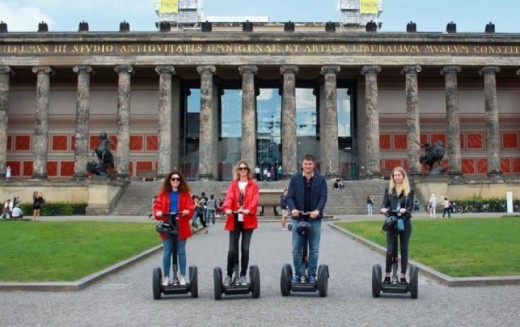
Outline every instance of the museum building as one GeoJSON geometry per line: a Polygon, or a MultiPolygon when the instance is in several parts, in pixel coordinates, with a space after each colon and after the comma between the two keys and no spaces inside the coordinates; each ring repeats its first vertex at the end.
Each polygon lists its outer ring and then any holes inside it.
{"type": "Polygon", "coordinates": [[[128,22],[122,22],[118,31],[92,32],[83,21],[76,32],[52,32],[43,21],[36,32],[9,32],[7,24],[0,22],[0,171],[10,166],[13,178],[42,179],[84,179],[90,175],[86,168],[102,132],[109,134],[118,179],[136,178],[151,172],[160,178],[176,167],[192,180],[229,180],[234,162],[241,158],[263,167],[281,165],[286,177],[298,171],[300,158],[307,153],[315,155],[320,173],[352,179],[379,178],[396,166],[403,166],[412,174],[425,173],[419,161],[425,145],[441,141],[446,154],[440,163],[450,177],[478,176],[503,178],[520,174],[520,34],[495,33],[493,24],[482,27],[482,33],[458,33],[454,23],[448,23],[446,31],[417,32],[414,23],[403,24],[403,32],[382,32],[369,23],[364,30],[351,30],[338,23],[281,23],[259,22],[223,23],[206,21],[199,29],[176,29],[166,22],[158,23],[158,31],[148,32],[131,31],[128,22]]]}

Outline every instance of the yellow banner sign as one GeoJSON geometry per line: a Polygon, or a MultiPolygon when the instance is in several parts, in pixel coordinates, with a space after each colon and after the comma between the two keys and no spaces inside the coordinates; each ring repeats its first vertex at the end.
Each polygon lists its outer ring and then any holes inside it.
{"type": "Polygon", "coordinates": [[[178,0],[160,0],[160,7],[159,11],[161,14],[165,14],[178,13],[178,0]]]}
{"type": "Polygon", "coordinates": [[[360,13],[365,14],[377,14],[378,12],[378,0],[360,0],[360,13]]]}

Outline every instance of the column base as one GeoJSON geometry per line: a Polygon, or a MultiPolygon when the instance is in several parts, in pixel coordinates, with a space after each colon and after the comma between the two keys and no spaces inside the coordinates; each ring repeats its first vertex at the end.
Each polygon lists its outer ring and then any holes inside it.
{"type": "Polygon", "coordinates": [[[33,175],[32,174],[31,180],[47,180],[48,178],[49,177],[45,174],[41,175],[37,174],[33,175]]]}
{"type": "Polygon", "coordinates": [[[364,177],[369,180],[378,179],[384,179],[383,174],[382,176],[381,172],[369,172],[371,173],[366,173],[364,177]]]}
{"type": "Polygon", "coordinates": [[[463,177],[462,173],[459,171],[451,171],[448,173],[448,177],[450,177],[452,179],[459,179],[463,177]]]}

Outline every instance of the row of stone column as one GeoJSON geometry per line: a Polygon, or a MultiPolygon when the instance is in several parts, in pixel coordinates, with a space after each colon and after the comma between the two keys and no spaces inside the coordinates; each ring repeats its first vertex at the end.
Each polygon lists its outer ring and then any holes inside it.
{"type": "MultiPolygon", "coordinates": [[[[157,168],[159,176],[165,176],[179,161],[178,149],[180,144],[179,108],[172,105],[172,99],[178,98],[181,94],[173,94],[172,77],[175,73],[174,66],[160,65],[155,68],[159,75],[158,148],[157,168]]],[[[217,178],[218,102],[218,93],[213,77],[217,72],[216,66],[198,66],[197,70],[201,77],[199,160],[199,178],[208,180],[217,178]]],[[[322,66],[323,83],[320,94],[320,143],[321,172],[327,175],[338,175],[337,116],[337,88],[336,77],[341,67],[333,65],[322,66]]],[[[50,77],[53,71],[49,66],[37,66],[32,69],[37,77],[35,123],[33,141],[33,179],[47,179],[48,122],[50,77]]],[[[296,84],[297,66],[288,65],[280,67],[280,72],[283,77],[282,104],[282,165],[287,175],[292,175],[298,171],[296,132],[296,84]]],[[[75,137],[74,176],[78,180],[86,177],[86,167],[89,155],[90,76],[93,72],[92,66],[79,65],[72,68],[78,75],[75,137]]],[[[377,75],[381,70],[381,66],[364,66],[361,72],[365,77],[366,122],[366,173],[368,178],[381,178],[379,140],[379,120],[377,75]]],[[[122,65],[113,69],[118,73],[117,138],[116,166],[118,177],[127,179],[129,174],[130,104],[132,66],[122,65]]],[[[450,175],[461,175],[461,154],[459,138],[460,132],[457,75],[462,69],[458,66],[446,66],[440,71],[445,77],[446,96],[447,148],[450,175]]],[[[500,175],[500,147],[496,79],[500,67],[488,66],[481,69],[480,74],[484,75],[486,119],[486,148],[488,159],[488,175],[500,175]]],[[[242,132],[241,157],[254,165],[256,161],[256,89],[254,76],[259,68],[255,66],[246,65],[238,67],[242,78],[242,132]]],[[[407,153],[411,174],[418,174],[420,148],[417,142],[420,138],[419,107],[417,75],[421,72],[421,66],[404,66],[402,72],[406,77],[407,153]]],[[[5,169],[7,142],[9,78],[13,71],[9,66],[0,66],[0,165],[0,171],[5,169]]]]}
{"type": "MultiPolygon", "coordinates": [[[[381,70],[381,66],[364,66],[362,72],[365,77],[366,123],[367,136],[366,153],[366,173],[368,178],[381,178],[379,142],[379,120],[377,75],[381,70]]],[[[479,72],[484,79],[485,113],[486,135],[486,147],[488,166],[488,176],[493,177],[501,175],[500,148],[499,124],[496,83],[496,74],[500,72],[500,68],[496,66],[484,66],[479,72]]],[[[441,69],[441,74],[445,76],[446,113],[447,127],[447,150],[449,169],[449,175],[456,177],[462,175],[461,160],[459,109],[457,76],[461,71],[461,66],[446,66],[441,69]]],[[[407,157],[409,164],[409,173],[413,175],[420,172],[419,156],[420,152],[420,136],[418,84],[417,77],[423,68],[417,65],[403,67],[402,72],[405,76],[406,82],[407,148],[407,157]]],[[[520,69],[516,72],[520,76],[520,69]]]]}

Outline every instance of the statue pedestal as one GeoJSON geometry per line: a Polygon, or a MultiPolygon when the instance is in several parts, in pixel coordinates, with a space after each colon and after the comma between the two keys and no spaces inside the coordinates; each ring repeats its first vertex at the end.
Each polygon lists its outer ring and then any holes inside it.
{"type": "Polygon", "coordinates": [[[121,181],[114,181],[106,178],[106,177],[97,176],[89,181],[88,188],[88,205],[86,209],[86,215],[108,215],[119,199],[126,183],[121,181]]]}

